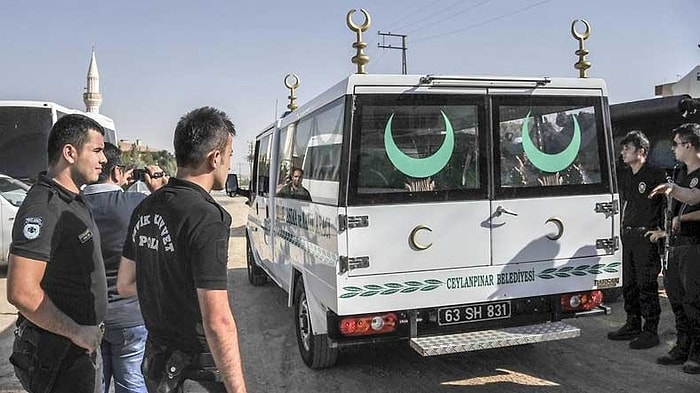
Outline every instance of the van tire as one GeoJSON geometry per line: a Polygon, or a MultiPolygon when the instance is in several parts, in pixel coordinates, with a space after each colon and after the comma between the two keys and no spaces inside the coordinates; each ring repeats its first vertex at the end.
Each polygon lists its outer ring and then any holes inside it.
{"type": "Polygon", "coordinates": [[[297,341],[302,359],[307,366],[312,369],[321,369],[330,367],[336,364],[338,356],[338,347],[333,348],[329,344],[327,334],[315,335],[311,323],[311,318],[304,286],[303,280],[300,275],[295,286],[294,305],[295,328],[297,341]]]}
{"type": "Polygon", "coordinates": [[[246,242],[247,276],[250,283],[254,286],[261,286],[267,283],[268,278],[266,272],[260,267],[256,264],[249,238],[246,232],[246,242]]]}

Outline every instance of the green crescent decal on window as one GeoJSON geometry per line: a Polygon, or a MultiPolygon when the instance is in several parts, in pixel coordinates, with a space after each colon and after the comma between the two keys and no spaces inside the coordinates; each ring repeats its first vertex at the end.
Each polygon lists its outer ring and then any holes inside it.
{"type": "Polygon", "coordinates": [[[399,171],[408,176],[416,178],[426,178],[437,173],[446,166],[454,150],[454,134],[452,126],[448,118],[445,113],[441,111],[446,127],[445,139],[441,147],[431,156],[424,158],[414,158],[403,153],[395,143],[392,134],[392,122],[394,114],[389,117],[385,127],[384,139],[385,149],[390,161],[399,171]]]}
{"type": "Polygon", "coordinates": [[[574,126],[574,131],[572,139],[568,146],[561,152],[554,154],[545,153],[538,149],[533,143],[530,137],[528,126],[528,122],[530,117],[529,111],[522,125],[522,144],[524,152],[529,161],[537,168],[544,172],[556,173],[569,167],[574,161],[578,154],[581,143],[581,131],[576,116],[572,115],[574,126]]]}

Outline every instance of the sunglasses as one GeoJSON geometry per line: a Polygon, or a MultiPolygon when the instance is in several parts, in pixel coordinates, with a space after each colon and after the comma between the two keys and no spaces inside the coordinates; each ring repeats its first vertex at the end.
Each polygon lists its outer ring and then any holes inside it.
{"type": "Polygon", "coordinates": [[[674,148],[680,145],[683,145],[690,142],[685,141],[677,142],[675,140],[673,141],[672,142],[672,147],[674,147],[674,148]]]}

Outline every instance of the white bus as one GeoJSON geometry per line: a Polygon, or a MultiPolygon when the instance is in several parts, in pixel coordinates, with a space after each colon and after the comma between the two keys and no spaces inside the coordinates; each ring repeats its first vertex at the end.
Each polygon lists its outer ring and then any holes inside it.
{"type": "Polygon", "coordinates": [[[621,287],[622,275],[619,239],[619,201],[614,174],[615,160],[605,83],[599,79],[478,77],[421,75],[353,75],[348,77],[307,104],[279,119],[256,137],[247,229],[248,278],[253,285],[262,285],[270,278],[288,293],[288,304],[293,308],[298,344],[303,361],[312,369],[333,366],[341,346],[405,339],[421,355],[428,356],[576,337],[581,331],[564,321],[568,318],[609,313],[610,309],[602,304],[602,289],[621,287]],[[311,201],[274,195],[294,167],[303,168],[311,201]]]}
{"type": "Polygon", "coordinates": [[[100,114],[88,113],[79,110],[67,108],[52,102],[36,101],[20,101],[0,100],[0,173],[25,180],[35,179],[39,172],[46,170],[48,162],[46,149],[49,132],[54,123],[64,115],[77,113],[85,115],[93,119],[105,128],[105,140],[116,144],[116,133],[113,119],[100,114]]]}

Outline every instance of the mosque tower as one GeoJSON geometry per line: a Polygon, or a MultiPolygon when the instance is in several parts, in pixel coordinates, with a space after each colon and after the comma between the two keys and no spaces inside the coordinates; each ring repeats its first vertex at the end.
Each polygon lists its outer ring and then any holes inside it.
{"type": "Polygon", "coordinates": [[[87,75],[87,85],[85,93],[83,94],[83,98],[86,108],[86,112],[91,113],[99,113],[99,109],[102,102],[102,98],[99,87],[99,76],[95,54],[95,48],[93,45],[91,58],[87,75]]]}

